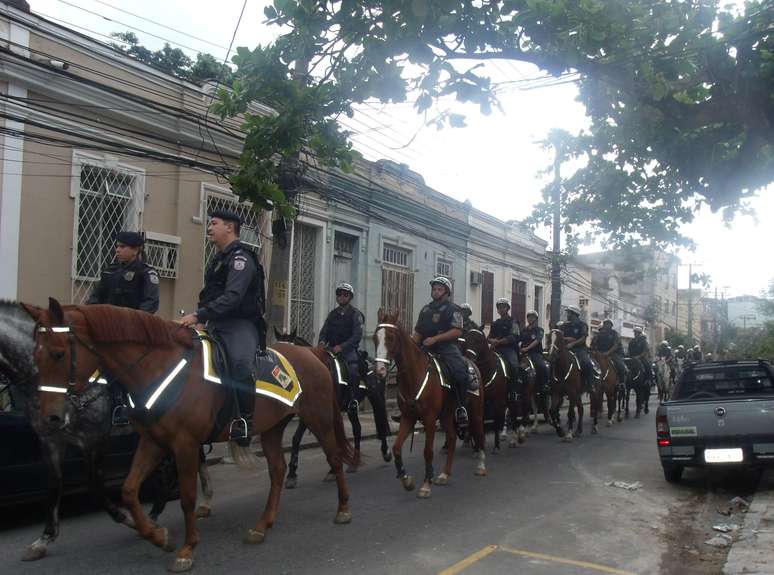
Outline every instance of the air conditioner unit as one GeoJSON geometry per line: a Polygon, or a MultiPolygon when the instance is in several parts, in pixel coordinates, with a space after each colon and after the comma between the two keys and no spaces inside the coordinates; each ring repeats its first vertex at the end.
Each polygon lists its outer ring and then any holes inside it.
{"type": "Polygon", "coordinates": [[[477,286],[481,284],[482,282],[482,273],[480,272],[471,271],[470,274],[470,284],[473,286],[477,286]]]}

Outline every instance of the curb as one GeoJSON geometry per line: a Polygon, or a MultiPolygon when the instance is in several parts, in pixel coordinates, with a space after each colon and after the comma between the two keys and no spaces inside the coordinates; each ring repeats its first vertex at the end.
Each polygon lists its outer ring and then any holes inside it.
{"type": "Polygon", "coordinates": [[[772,485],[774,478],[774,472],[766,471],[762,476],[750,505],[746,513],[737,537],[732,543],[722,571],[722,575],[762,575],[772,573],[771,563],[772,555],[771,549],[774,544],[774,534],[771,530],[771,523],[774,518],[774,489],[772,485]],[[766,490],[759,494],[761,488],[766,490]]]}

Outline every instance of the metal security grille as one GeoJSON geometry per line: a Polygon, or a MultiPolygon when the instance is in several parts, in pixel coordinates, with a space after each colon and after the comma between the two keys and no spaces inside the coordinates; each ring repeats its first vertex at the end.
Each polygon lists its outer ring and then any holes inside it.
{"type": "MultiPolygon", "coordinates": [[[[241,242],[251,247],[256,254],[260,253],[261,245],[261,229],[260,225],[261,217],[259,213],[254,210],[251,202],[240,202],[238,196],[228,192],[217,191],[208,189],[206,193],[206,204],[204,213],[208,214],[214,210],[221,209],[227,209],[237,213],[243,219],[240,231],[240,238],[241,242]]],[[[215,246],[207,239],[205,222],[204,231],[204,271],[216,250],[215,246]]]]}
{"type": "Polygon", "coordinates": [[[180,239],[174,236],[170,236],[148,232],[146,235],[145,247],[144,249],[146,262],[155,268],[161,278],[176,279],[178,271],[178,254],[180,239]]]}
{"type": "Polygon", "coordinates": [[[399,313],[399,323],[409,330],[413,329],[413,305],[414,283],[414,274],[408,270],[389,267],[385,266],[382,270],[382,283],[381,306],[387,311],[399,313]]]}
{"type": "Polygon", "coordinates": [[[410,251],[405,249],[385,244],[383,248],[383,263],[389,264],[400,267],[409,267],[409,261],[410,251]]]}
{"type": "Polygon", "coordinates": [[[449,260],[439,259],[438,258],[436,268],[436,275],[445,277],[451,279],[453,274],[452,273],[452,264],[449,260]]]}
{"type": "Polygon", "coordinates": [[[307,341],[314,342],[316,337],[314,322],[315,283],[316,250],[317,244],[317,228],[296,222],[294,230],[292,260],[292,280],[290,326],[291,331],[295,329],[298,336],[304,337],[307,341]]]}
{"type": "Polygon", "coordinates": [[[114,261],[115,234],[122,230],[137,230],[141,228],[143,195],[139,187],[140,178],[129,170],[108,168],[90,163],[81,163],[79,188],[76,198],[71,293],[72,303],[79,304],[84,302],[92,290],[94,283],[100,279],[101,270],[114,261]]]}

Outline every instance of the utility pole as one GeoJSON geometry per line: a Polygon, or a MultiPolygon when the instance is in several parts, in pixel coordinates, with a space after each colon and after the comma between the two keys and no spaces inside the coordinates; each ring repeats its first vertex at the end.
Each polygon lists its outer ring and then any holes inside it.
{"type": "Polygon", "coordinates": [[[553,185],[551,195],[553,207],[553,236],[551,282],[551,308],[550,327],[553,328],[560,322],[561,302],[561,285],[560,264],[561,240],[561,181],[560,170],[563,153],[563,145],[559,143],[555,142],[554,175],[553,185]]]}
{"type": "Polygon", "coordinates": [[[692,264],[688,264],[689,270],[688,305],[688,310],[687,314],[688,318],[688,325],[687,334],[689,342],[693,345],[693,330],[692,295],[692,264]]]}

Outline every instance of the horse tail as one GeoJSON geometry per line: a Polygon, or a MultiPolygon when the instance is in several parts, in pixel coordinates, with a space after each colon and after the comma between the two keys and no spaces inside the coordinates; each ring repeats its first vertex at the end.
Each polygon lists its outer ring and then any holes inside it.
{"type": "Polygon", "coordinates": [[[343,464],[355,466],[359,466],[359,457],[352,445],[347,438],[345,432],[342,415],[338,403],[335,390],[336,383],[333,383],[331,398],[331,406],[333,417],[333,424],[336,442],[343,464]]]}

